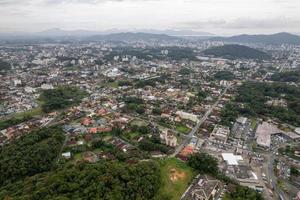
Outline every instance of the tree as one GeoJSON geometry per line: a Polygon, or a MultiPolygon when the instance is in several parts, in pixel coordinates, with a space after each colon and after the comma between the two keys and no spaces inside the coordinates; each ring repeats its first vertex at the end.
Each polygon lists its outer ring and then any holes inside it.
{"type": "Polygon", "coordinates": [[[64,200],[65,199],[103,199],[112,200],[116,199],[121,200],[152,200],[159,189],[160,183],[160,170],[158,164],[154,162],[141,162],[137,164],[127,164],[116,162],[103,162],[95,164],[82,163],[75,165],[67,164],[54,171],[49,172],[36,175],[14,183],[3,186],[0,190],[0,199],[7,197],[17,200],[25,200],[56,199],[64,200]]]}
{"type": "Polygon", "coordinates": [[[296,176],[300,176],[300,169],[299,171],[296,167],[292,166],[290,170],[291,175],[296,176]]]}
{"type": "Polygon", "coordinates": [[[187,164],[193,168],[201,173],[207,173],[212,175],[215,176],[219,173],[218,164],[218,163],[217,159],[206,153],[195,153],[188,158],[188,160],[187,164]]]}
{"type": "Polygon", "coordinates": [[[262,200],[264,199],[261,194],[260,194],[254,190],[248,187],[244,186],[237,185],[230,193],[228,191],[225,195],[223,199],[224,200],[258,200],[262,200]]]}
{"type": "Polygon", "coordinates": [[[179,74],[184,75],[189,75],[191,73],[191,69],[187,68],[182,68],[179,70],[179,74]]]}
{"type": "Polygon", "coordinates": [[[228,71],[218,71],[214,76],[215,79],[220,80],[225,80],[229,81],[234,79],[235,77],[235,76],[232,72],[228,71]]]}
{"type": "Polygon", "coordinates": [[[28,134],[16,139],[10,143],[0,147],[0,186],[4,184],[12,182],[18,180],[27,176],[31,176],[36,174],[50,170],[53,164],[54,159],[56,159],[65,138],[62,129],[59,127],[51,127],[49,128],[44,128],[35,130],[28,134]]]}
{"type": "Polygon", "coordinates": [[[208,95],[207,92],[206,92],[202,90],[200,90],[199,92],[198,90],[197,97],[198,101],[200,101],[200,102],[204,100],[208,95]]]}
{"type": "Polygon", "coordinates": [[[65,86],[60,86],[56,88],[48,90],[43,90],[41,94],[40,99],[43,103],[42,108],[45,112],[49,112],[58,109],[63,109],[73,105],[79,104],[82,99],[86,96],[86,92],[83,91],[75,87],[65,86]]]}

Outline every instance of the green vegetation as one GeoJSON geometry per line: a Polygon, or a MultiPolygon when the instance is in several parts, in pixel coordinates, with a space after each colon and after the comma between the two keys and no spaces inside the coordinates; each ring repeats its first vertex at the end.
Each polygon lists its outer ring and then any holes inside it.
{"type": "Polygon", "coordinates": [[[233,121],[234,123],[239,114],[239,110],[237,106],[233,103],[227,103],[224,108],[221,112],[221,120],[220,124],[231,127],[233,126],[233,121]]]}
{"type": "Polygon", "coordinates": [[[156,85],[156,81],[152,79],[148,79],[150,80],[139,80],[136,84],[135,86],[138,88],[143,88],[147,86],[155,87],[156,85]]]}
{"type": "Polygon", "coordinates": [[[218,71],[214,76],[215,79],[220,80],[225,80],[230,81],[236,78],[235,77],[235,76],[232,72],[228,71],[218,71]]]}
{"type": "Polygon", "coordinates": [[[33,131],[29,134],[17,139],[10,143],[0,147],[0,186],[7,184],[25,177],[35,175],[35,174],[47,171],[53,166],[53,162],[57,156],[64,140],[63,130],[59,127],[52,127],[50,128],[44,128],[33,131]]]}
{"type": "Polygon", "coordinates": [[[240,113],[246,115],[252,116],[259,115],[265,115],[265,116],[277,118],[282,121],[296,126],[300,126],[300,89],[294,86],[291,86],[284,83],[267,83],[245,82],[238,90],[238,95],[235,101],[238,102],[243,103],[243,106],[239,108],[240,113]],[[271,98],[285,99],[287,102],[287,107],[275,106],[269,106],[265,103],[271,98]]]}
{"type": "Polygon", "coordinates": [[[105,162],[97,164],[91,164],[83,163],[76,165],[67,165],[54,171],[37,175],[15,183],[6,185],[0,189],[0,199],[8,199],[12,198],[16,200],[41,200],[39,199],[52,200],[54,199],[59,200],[84,199],[129,200],[135,199],[146,200],[151,200],[159,189],[160,183],[160,173],[159,166],[153,162],[143,162],[133,165],[124,164],[116,162],[111,163],[105,162]]]}
{"type": "Polygon", "coordinates": [[[42,107],[43,111],[48,112],[58,109],[63,109],[80,103],[82,99],[86,96],[86,92],[83,91],[75,87],[67,86],[60,86],[56,88],[51,90],[46,90],[42,91],[40,98],[40,99],[43,103],[42,102],[42,107]]]}
{"type": "Polygon", "coordinates": [[[165,145],[161,143],[159,136],[153,136],[150,138],[146,138],[142,140],[139,144],[139,148],[142,150],[150,152],[153,151],[159,151],[166,154],[170,153],[174,150],[172,148],[165,145]]]}
{"type": "Polygon", "coordinates": [[[261,194],[260,194],[254,190],[248,187],[244,186],[242,186],[238,185],[234,187],[233,191],[227,192],[224,197],[223,200],[257,200],[262,200],[264,199],[261,194]]]}
{"type": "Polygon", "coordinates": [[[272,75],[271,78],[272,81],[289,82],[300,82],[300,71],[287,71],[289,72],[285,72],[277,73],[272,75]]]}
{"type": "Polygon", "coordinates": [[[233,185],[238,185],[236,181],[219,171],[218,162],[216,158],[207,153],[201,152],[202,153],[198,153],[191,155],[188,159],[188,160],[187,164],[194,169],[199,173],[204,174],[208,174],[214,177],[219,180],[221,180],[226,183],[229,184],[229,183],[233,185]]]}
{"type": "Polygon", "coordinates": [[[195,175],[196,175],[194,170],[186,165],[186,164],[179,160],[174,158],[170,158],[172,159],[161,160],[160,162],[161,174],[161,185],[157,195],[156,196],[155,200],[179,200],[181,196],[187,188],[192,181],[195,175]]]}
{"type": "Polygon", "coordinates": [[[187,75],[191,74],[192,70],[188,68],[182,68],[179,70],[179,74],[183,75],[187,75]]]}
{"type": "Polygon", "coordinates": [[[218,57],[223,57],[229,59],[236,59],[238,58],[251,59],[266,60],[271,58],[271,56],[264,52],[245,46],[241,45],[225,45],[223,46],[213,47],[202,52],[206,55],[212,55],[218,57]]]}
{"type": "Polygon", "coordinates": [[[5,129],[11,126],[13,126],[32,119],[35,117],[43,114],[43,111],[40,104],[42,103],[38,102],[39,104],[40,105],[36,108],[31,109],[26,111],[12,114],[1,120],[0,121],[0,130],[5,129]]]}
{"type": "Polygon", "coordinates": [[[121,80],[119,81],[118,82],[118,86],[132,86],[133,84],[131,81],[127,80],[121,80]]]}
{"type": "Polygon", "coordinates": [[[208,95],[209,94],[205,91],[201,90],[199,90],[196,95],[198,101],[200,102],[204,100],[208,95]]]}
{"type": "Polygon", "coordinates": [[[291,146],[289,145],[284,148],[280,148],[279,151],[281,154],[289,156],[289,157],[300,161],[300,157],[295,154],[296,151],[300,151],[300,146],[291,146]]]}
{"type": "Polygon", "coordinates": [[[296,176],[296,177],[300,176],[300,170],[293,166],[292,166],[290,170],[290,172],[292,176],[296,176]]]}
{"type": "Polygon", "coordinates": [[[257,119],[254,117],[252,117],[251,120],[251,128],[254,130],[256,128],[257,124],[257,119]]]}
{"type": "Polygon", "coordinates": [[[0,60],[0,74],[4,74],[11,69],[11,65],[9,63],[2,60],[0,60]]]}
{"type": "Polygon", "coordinates": [[[17,113],[13,115],[7,119],[0,120],[0,130],[5,129],[11,126],[16,125],[23,122],[27,121],[31,119],[35,116],[41,115],[43,112],[41,108],[39,106],[38,108],[32,109],[24,112],[18,113],[17,113]]]}
{"type": "Polygon", "coordinates": [[[234,101],[228,103],[222,111],[221,116],[221,124],[229,126],[232,126],[232,122],[234,122],[238,116],[238,115],[247,116],[251,118],[259,116],[265,116],[278,119],[289,124],[296,126],[300,126],[300,89],[294,86],[291,86],[284,83],[265,83],[251,82],[247,82],[240,86],[237,92],[238,94],[234,101]],[[271,106],[266,104],[267,100],[268,101],[272,99],[281,99],[286,100],[287,106],[271,106]]]}
{"type": "Polygon", "coordinates": [[[111,80],[105,82],[103,82],[99,85],[103,87],[113,88],[117,88],[119,85],[120,87],[119,82],[111,80]]]}
{"type": "Polygon", "coordinates": [[[219,174],[218,163],[217,159],[206,153],[197,153],[190,156],[187,163],[188,165],[196,170],[200,173],[214,175],[212,176],[216,176],[219,174]]]}
{"type": "Polygon", "coordinates": [[[104,59],[108,61],[113,61],[114,57],[117,56],[121,56],[119,57],[126,56],[135,56],[139,59],[150,60],[156,59],[165,60],[175,60],[177,61],[185,59],[190,60],[197,60],[196,53],[191,48],[177,47],[168,47],[154,48],[150,47],[143,49],[131,47],[119,47],[116,49],[112,49],[114,50],[107,55],[106,55],[104,59]],[[166,55],[162,55],[161,51],[163,50],[168,50],[168,54],[166,55]]]}
{"type": "Polygon", "coordinates": [[[186,126],[187,125],[180,123],[182,124],[177,124],[175,130],[176,128],[176,132],[177,131],[184,134],[188,134],[189,133],[191,129],[186,126]]]}
{"type": "Polygon", "coordinates": [[[33,118],[32,117],[28,115],[25,115],[21,117],[14,117],[7,119],[1,120],[0,123],[0,130],[2,130],[14,125],[17,125],[18,124],[29,120],[33,118]]]}
{"type": "Polygon", "coordinates": [[[143,114],[145,111],[144,105],[144,101],[141,99],[137,97],[131,96],[133,97],[126,97],[124,100],[126,104],[126,106],[122,109],[126,112],[131,112],[133,111],[139,114],[143,114]]]}

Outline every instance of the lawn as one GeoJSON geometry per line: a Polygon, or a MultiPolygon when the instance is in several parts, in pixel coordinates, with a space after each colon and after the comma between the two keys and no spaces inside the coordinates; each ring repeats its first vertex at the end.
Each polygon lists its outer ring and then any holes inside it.
{"type": "Polygon", "coordinates": [[[43,114],[41,107],[36,107],[38,108],[31,109],[23,112],[17,113],[11,114],[13,115],[8,116],[4,119],[1,119],[0,122],[0,130],[10,127],[10,126],[18,124],[31,119],[36,116],[43,114]]]}
{"type": "Polygon", "coordinates": [[[134,120],[130,123],[131,126],[135,126],[142,127],[150,125],[148,124],[150,123],[143,120],[136,119],[134,120]]]}
{"type": "Polygon", "coordinates": [[[131,140],[137,136],[141,135],[141,133],[137,131],[133,132],[130,132],[125,134],[126,136],[125,137],[129,139],[130,140],[131,140]]]}
{"type": "Polygon", "coordinates": [[[251,118],[251,127],[254,131],[257,125],[257,119],[255,118],[251,118]]]}
{"type": "Polygon", "coordinates": [[[161,176],[162,182],[161,187],[156,197],[156,199],[162,199],[179,200],[192,181],[196,174],[194,171],[183,162],[175,158],[172,158],[168,159],[159,161],[161,166],[161,176]]]}
{"type": "Polygon", "coordinates": [[[177,127],[175,129],[179,132],[185,134],[187,134],[192,130],[185,125],[183,124],[179,124],[175,126],[177,127]]]}
{"type": "Polygon", "coordinates": [[[118,82],[116,81],[111,82],[107,81],[109,82],[104,82],[99,84],[100,86],[112,88],[118,88],[118,82]]]}
{"type": "Polygon", "coordinates": [[[78,153],[74,155],[74,160],[75,162],[83,160],[82,159],[82,154],[80,153],[78,153]]]}

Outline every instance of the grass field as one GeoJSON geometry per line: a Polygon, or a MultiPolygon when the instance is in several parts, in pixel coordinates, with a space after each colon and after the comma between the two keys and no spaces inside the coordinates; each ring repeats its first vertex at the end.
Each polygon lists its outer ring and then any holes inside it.
{"type": "Polygon", "coordinates": [[[185,134],[187,134],[192,130],[185,125],[183,124],[179,124],[175,126],[177,127],[175,129],[179,132],[185,134]]]}
{"type": "Polygon", "coordinates": [[[168,159],[159,161],[161,166],[161,172],[162,184],[160,189],[156,198],[158,200],[162,199],[179,200],[192,181],[196,174],[194,171],[183,162],[175,158],[172,158],[168,159]]]}
{"type": "Polygon", "coordinates": [[[32,109],[19,113],[14,114],[13,117],[18,118],[24,118],[22,117],[26,115],[31,116],[37,116],[43,114],[43,112],[41,108],[42,107],[38,107],[33,109],[32,109]]]}
{"type": "Polygon", "coordinates": [[[127,135],[125,137],[129,139],[130,140],[131,140],[137,136],[141,135],[141,133],[136,131],[134,132],[130,132],[125,134],[127,135]]]}
{"type": "Polygon", "coordinates": [[[43,114],[41,107],[37,107],[37,108],[32,109],[22,112],[13,114],[9,116],[5,117],[5,119],[1,119],[0,122],[0,130],[3,129],[8,128],[10,126],[18,124],[31,119],[32,118],[39,115],[43,114]]]}
{"type": "Polygon", "coordinates": [[[130,124],[130,125],[135,126],[141,127],[146,126],[150,125],[149,124],[149,123],[143,120],[140,120],[137,119],[133,120],[130,124]]]}
{"type": "Polygon", "coordinates": [[[118,82],[116,81],[112,82],[104,82],[100,84],[100,86],[112,88],[118,88],[118,82]]]}
{"type": "Polygon", "coordinates": [[[256,128],[257,124],[257,119],[255,118],[251,118],[251,128],[254,130],[256,128]]]}

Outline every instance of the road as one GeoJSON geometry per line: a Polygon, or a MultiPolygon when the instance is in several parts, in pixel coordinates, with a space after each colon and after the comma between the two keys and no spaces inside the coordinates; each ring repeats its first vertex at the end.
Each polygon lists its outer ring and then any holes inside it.
{"type": "Polygon", "coordinates": [[[206,112],[195,126],[190,132],[188,135],[190,137],[188,137],[176,148],[174,153],[169,156],[170,157],[175,157],[178,153],[182,151],[182,150],[189,142],[190,138],[195,137],[195,135],[198,131],[201,126],[207,119],[214,109],[219,103],[222,97],[226,94],[227,91],[231,86],[232,85],[228,85],[221,94],[218,98],[216,102],[211,106],[209,110],[206,111],[206,112]]]}
{"type": "MultiPolygon", "coordinates": [[[[282,147],[283,146],[278,146],[274,151],[267,155],[267,161],[268,165],[267,166],[267,177],[269,178],[269,182],[271,186],[272,186],[274,190],[277,195],[282,197],[284,200],[288,200],[289,198],[287,194],[283,191],[282,191],[280,187],[277,186],[277,178],[274,173],[273,167],[275,158],[276,156],[276,152],[278,152],[278,149],[282,147]]],[[[287,144],[283,145],[284,146],[287,144]]]]}

